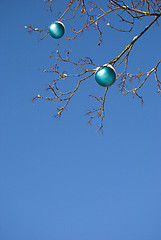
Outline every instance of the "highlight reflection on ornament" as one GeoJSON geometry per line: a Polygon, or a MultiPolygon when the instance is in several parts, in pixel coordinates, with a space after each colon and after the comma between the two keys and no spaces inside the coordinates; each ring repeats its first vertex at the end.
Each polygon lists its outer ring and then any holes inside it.
{"type": "Polygon", "coordinates": [[[48,29],[48,31],[51,37],[56,38],[54,39],[58,39],[60,38],[64,35],[65,29],[65,27],[63,23],[59,21],[56,21],[50,25],[48,29]]]}
{"type": "Polygon", "coordinates": [[[105,87],[111,86],[115,81],[116,79],[116,72],[114,68],[110,65],[105,65],[102,67],[98,68],[95,74],[95,79],[98,84],[105,87]]]}

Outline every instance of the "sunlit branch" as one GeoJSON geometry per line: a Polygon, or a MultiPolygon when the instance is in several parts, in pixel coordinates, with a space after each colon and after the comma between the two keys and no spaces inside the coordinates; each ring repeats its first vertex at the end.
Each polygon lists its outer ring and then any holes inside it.
{"type": "MultiPolygon", "coordinates": [[[[73,27],[72,30],[73,35],[66,38],[69,40],[73,40],[86,29],[91,28],[98,31],[100,37],[98,45],[102,44],[103,36],[103,32],[101,28],[102,24],[101,20],[105,20],[105,25],[117,31],[127,33],[132,31],[135,25],[136,21],[141,19],[154,16],[154,19],[136,36],[132,40],[115,58],[108,62],[115,68],[120,66],[122,70],[117,75],[117,81],[123,95],[132,94],[140,99],[143,104],[143,98],[139,92],[146,83],[150,76],[154,74],[157,86],[158,92],[161,92],[161,82],[158,76],[158,71],[161,61],[161,59],[153,69],[145,73],[141,73],[140,68],[137,74],[128,73],[129,57],[134,45],[146,32],[155,22],[156,24],[161,14],[161,1],[153,0],[140,0],[136,1],[130,0],[128,6],[124,1],[114,0],[107,0],[104,10],[100,5],[93,2],[89,2],[82,0],[72,0],[68,2],[64,11],[57,15],[59,21],[71,21],[76,17],[81,16],[81,27],[76,31],[77,26],[73,27]],[[107,15],[109,20],[111,15],[113,19],[114,17],[122,23],[121,28],[118,21],[115,27],[111,21],[111,20],[106,21],[107,15]],[[137,86],[130,89],[129,84],[131,82],[137,82],[137,86]]],[[[62,104],[62,106],[57,107],[57,113],[56,117],[60,117],[69,104],[74,95],[78,92],[81,83],[88,80],[90,77],[94,77],[97,68],[102,66],[95,64],[92,59],[88,57],[76,61],[72,61],[67,50],[65,57],[61,55],[59,49],[56,52],[56,61],[60,62],[64,64],[69,64],[75,68],[76,68],[73,72],[67,73],[63,70],[61,72],[57,63],[49,70],[44,69],[41,71],[48,73],[53,73],[57,76],[50,85],[48,83],[48,90],[52,96],[43,96],[39,94],[32,100],[43,99],[57,102],[62,104]],[[61,87],[63,83],[71,79],[76,83],[74,89],[63,91],[61,87]]],[[[109,88],[107,87],[104,92],[103,96],[95,97],[97,96],[90,95],[99,105],[91,110],[90,110],[85,114],[89,116],[89,124],[96,119],[100,120],[99,130],[103,130],[103,122],[105,115],[105,102],[109,88]]],[[[43,29],[35,28],[30,25],[25,27],[30,32],[37,32],[39,37],[42,33],[42,37],[40,40],[44,39],[48,34],[48,28],[43,29]]],[[[56,3],[52,0],[48,0],[50,4],[49,8],[51,11],[51,5],[56,3]]]]}

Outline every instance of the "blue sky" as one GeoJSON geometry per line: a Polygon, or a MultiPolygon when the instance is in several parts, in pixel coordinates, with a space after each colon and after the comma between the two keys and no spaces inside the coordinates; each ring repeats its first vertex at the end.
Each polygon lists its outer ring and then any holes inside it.
{"type": "MultiPolygon", "coordinates": [[[[55,14],[45,11],[46,5],[41,1],[8,1],[2,0],[0,10],[1,21],[0,74],[1,83],[0,96],[1,115],[0,120],[0,227],[0,240],[7,240],[56,240],[130,240],[161,240],[161,153],[160,123],[161,115],[161,95],[156,93],[157,89],[155,79],[151,77],[141,92],[144,97],[144,107],[137,99],[130,96],[123,97],[116,83],[108,93],[105,107],[106,113],[104,124],[104,135],[96,134],[97,124],[88,127],[88,119],[84,114],[94,103],[87,95],[92,94],[101,95],[105,89],[96,84],[94,78],[83,84],[60,120],[52,118],[56,111],[56,103],[37,101],[34,105],[31,100],[37,94],[46,93],[47,84],[54,80],[54,75],[42,73],[39,68],[50,68],[54,62],[54,58],[49,58],[51,52],[56,51],[57,43],[61,43],[61,52],[69,49],[74,60],[88,56],[93,58],[97,64],[101,65],[109,61],[118,54],[135,35],[148,23],[148,19],[137,25],[133,32],[127,35],[118,33],[104,27],[105,32],[102,46],[97,46],[98,36],[96,32],[87,31],[80,37],[74,41],[68,41],[63,38],[57,41],[49,37],[38,43],[36,34],[29,34],[23,27],[30,24],[36,27],[46,27],[56,19],[55,14]]],[[[144,71],[150,70],[160,59],[160,27],[152,27],[135,46],[130,61],[129,69],[133,72],[140,66],[144,71]]],[[[55,6],[55,11],[60,10],[64,5],[64,1],[59,1],[55,6]]],[[[66,22],[66,37],[70,32],[72,22],[66,22]]],[[[64,66],[68,71],[71,67],[64,66]]]]}

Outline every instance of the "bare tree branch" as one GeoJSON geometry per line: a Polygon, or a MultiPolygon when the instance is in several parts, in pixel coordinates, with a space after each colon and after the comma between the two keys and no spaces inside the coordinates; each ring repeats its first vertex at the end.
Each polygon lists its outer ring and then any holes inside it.
{"type": "MultiPolygon", "coordinates": [[[[143,104],[143,98],[139,92],[146,83],[151,75],[154,74],[154,78],[156,82],[158,94],[161,90],[161,82],[158,76],[158,71],[161,61],[159,60],[155,67],[148,71],[142,74],[140,68],[137,74],[132,74],[128,72],[129,57],[134,45],[158,20],[161,15],[161,1],[157,0],[132,0],[128,1],[116,0],[108,0],[104,3],[104,9],[98,0],[98,3],[92,2],[88,2],[84,0],[69,0],[63,13],[58,11],[57,18],[63,22],[67,21],[71,21],[78,16],[81,17],[81,27],[77,29],[77,26],[73,26],[71,34],[66,40],[73,40],[79,36],[84,30],[90,28],[99,32],[99,40],[98,45],[102,44],[103,38],[102,24],[115,30],[127,34],[133,31],[136,21],[140,21],[142,19],[147,18],[151,19],[150,23],[136,36],[132,40],[116,57],[109,62],[113,67],[117,69],[117,67],[122,66],[122,72],[119,71],[117,75],[117,81],[119,81],[120,90],[124,95],[131,94],[138,97],[143,104]],[[128,86],[130,82],[135,82],[137,86],[131,89],[128,86]],[[116,19],[114,26],[110,19],[116,19]]],[[[52,83],[48,85],[48,91],[53,95],[44,97],[39,94],[32,100],[34,101],[37,99],[43,99],[53,101],[63,104],[57,108],[57,113],[56,117],[60,117],[69,104],[71,100],[79,89],[81,83],[87,81],[90,77],[94,77],[97,68],[102,66],[93,62],[92,58],[86,57],[77,61],[73,61],[69,56],[69,51],[67,51],[65,57],[61,55],[59,49],[56,52],[56,61],[65,64],[63,65],[69,64],[77,69],[75,72],[67,73],[64,71],[60,71],[59,65],[57,63],[49,70],[44,69],[41,71],[48,73],[54,73],[58,77],[54,79],[52,83]],[[61,89],[63,81],[67,81],[72,78],[76,84],[74,88],[64,91],[61,89]]],[[[107,86],[103,96],[95,97],[97,96],[89,95],[97,101],[98,106],[87,112],[89,119],[89,124],[96,119],[100,120],[99,130],[103,130],[103,122],[105,115],[105,102],[109,88],[107,86]]],[[[38,36],[41,36],[40,40],[43,40],[48,34],[48,28],[41,29],[30,26],[25,26],[29,32],[34,32],[38,33],[38,36]]],[[[57,0],[48,0],[49,6],[48,10],[52,11],[52,5],[56,3],[57,0]]]]}

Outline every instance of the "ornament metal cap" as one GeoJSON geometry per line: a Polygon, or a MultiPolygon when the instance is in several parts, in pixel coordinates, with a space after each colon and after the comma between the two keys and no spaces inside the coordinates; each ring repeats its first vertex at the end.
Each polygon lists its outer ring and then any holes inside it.
{"type": "MultiPolygon", "coordinates": [[[[111,64],[104,64],[103,67],[110,67],[112,70],[113,68],[113,70],[115,73],[116,75],[116,70],[114,68],[111,64]]],[[[94,70],[96,73],[98,70],[99,69],[103,66],[100,66],[95,69],[94,70]]]]}
{"type": "Polygon", "coordinates": [[[64,28],[65,30],[65,25],[60,21],[54,21],[54,23],[57,23],[61,24],[64,28]]]}

